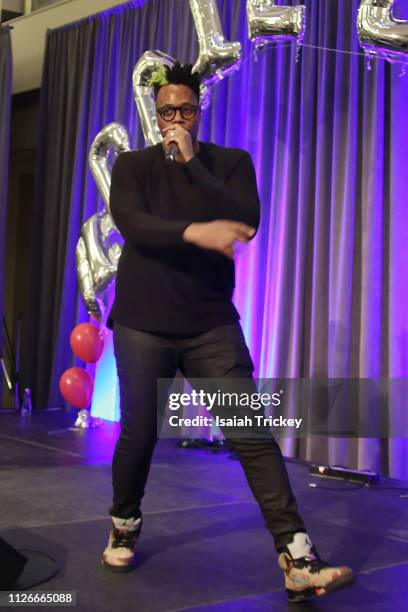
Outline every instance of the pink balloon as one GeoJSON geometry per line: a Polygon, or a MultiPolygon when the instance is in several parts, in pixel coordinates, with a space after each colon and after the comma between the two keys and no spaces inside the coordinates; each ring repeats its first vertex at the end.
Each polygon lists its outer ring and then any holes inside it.
{"type": "Polygon", "coordinates": [[[99,333],[98,328],[90,323],[83,323],[76,326],[73,330],[70,337],[70,345],[75,355],[86,362],[95,363],[100,357],[103,351],[104,346],[104,342],[99,333]]]}
{"type": "Polygon", "coordinates": [[[76,366],[65,371],[61,377],[59,383],[59,389],[64,398],[72,405],[81,409],[88,407],[91,401],[93,392],[93,382],[89,373],[83,369],[76,366]]]}

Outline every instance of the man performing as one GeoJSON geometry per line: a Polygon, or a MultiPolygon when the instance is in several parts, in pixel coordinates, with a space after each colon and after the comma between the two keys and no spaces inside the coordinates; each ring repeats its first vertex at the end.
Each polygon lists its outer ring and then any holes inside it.
{"type": "MultiPolygon", "coordinates": [[[[115,301],[110,316],[113,321],[114,347],[120,387],[121,433],[116,446],[112,467],[113,488],[112,525],[108,544],[102,555],[102,564],[111,570],[125,571],[134,568],[136,543],[142,528],[141,502],[157,437],[157,379],[173,379],[178,368],[186,378],[252,379],[254,367],[239,322],[239,316],[232,302],[234,286],[234,244],[248,242],[255,234],[259,224],[259,200],[254,169],[249,153],[198,141],[200,81],[198,75],[191,73],[191,65],[177,65],[166,67],[153,74],[158,124],[163,136],[163,143],[138,151],[122,153],[115,162],[112,173],[110,204],[112,216],[125,241],[118,266],[115,301]],[[166,161],[166,154],[176,144],[176,156],[173,162],[166,161]]],[[[242,437],[229,438],[242,466],[249,485],[258,503],[279,555],[278,562],[285,575],[285,584],[290,601],[300,601],[314,595],[323,595],[353,582],[353,571],[347,567],[331,567],[318,556],[297,508],[280,449],[273,436],[260,438],[242,437]]]]}

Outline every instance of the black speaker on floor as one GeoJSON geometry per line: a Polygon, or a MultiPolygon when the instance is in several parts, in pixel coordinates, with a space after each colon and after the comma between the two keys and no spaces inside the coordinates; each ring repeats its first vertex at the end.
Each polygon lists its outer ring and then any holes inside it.
{"type": "Polygon", "coordinates": [[[18,578],[23,571],[28,559],[0,537],[0,590],[11,590],[16,583],[18,578]]]}

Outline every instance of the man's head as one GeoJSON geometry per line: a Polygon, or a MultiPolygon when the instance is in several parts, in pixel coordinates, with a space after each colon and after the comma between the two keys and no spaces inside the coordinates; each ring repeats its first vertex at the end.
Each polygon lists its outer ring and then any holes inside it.
{"type": "Polygon", "coordinates": [[[178,124],[190,132],[193,142],[197,137],[200,120],[200,110],[199,106],[200,88],[200,79],[198,73],[192,73],[192,64],[181,65],[178,61],[172,67],[164,66],[162,70],[156,71],[153,73],[151,81],[153,88],[156,101],[157,119],[160,130],[164,130],[173,124],[178,124]]]}

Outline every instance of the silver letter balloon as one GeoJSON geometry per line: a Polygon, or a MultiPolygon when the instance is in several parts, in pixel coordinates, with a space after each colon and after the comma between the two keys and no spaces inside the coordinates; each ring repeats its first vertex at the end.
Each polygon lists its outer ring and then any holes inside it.
{"type": "Polygon", "coordinates": [[[88,312],[102,320],[106,315],[104,293],[115,277],[117,266],[121,251],[123,240],[112,219],[109,209],[109,193],[111,174],[108,162],[109,152],[113,151],[115,159],[120,153],[130,149],[128,134],[125,128],[117,123],[111,123],[103,128],[95,138],[90,150],[89,163],[92,174],[105,204],[106,210],[93,215],[81,226],[81,235],[76,246],[76,264],[79,287],[88,312]]]}
{"type": "Polygon", "coordinates": [[[193,68],[193,72],[198,72],[206,85],[210,85],[218,81],[239,67],[239,63],[241,54],[241,42],[230,42],[225,40],[222,29],[216,0],[189,0],[191,12],[194,20],[199,44],[199,55],[193,68]]]}
{"type": "Polygon", "coordinates": [[[152,87],[148,83],[153,71],[164,65],[172,66],[175,62],[174,58],[158,50],[153,51],[151,50],[145,52],[137,62],[133,72],[133,88],[134,98],[138,111],[143,134],[147,144],[154,145],[162,141],[162,137],[157,122],[155,101],[152,87]]]}
{"type": "Polygon", "coordinates": [[[393,8],[394,0],[362,0],[358,11],[357,26],[360,43],[367,55],[374,55],[391,61],[397,61],[408,62],[408,21],[396,19],[393,15],[393,8]]]}
{"type": "Polygon", "coordinates": [[[306,7],[302,5],[292,7],[284,6],[276,6],[275,0],[247,0],[248,38],[257,45],[261,46],[268,42],[277,42],[295,40],[298,45],[302,44],[305,32],[306,16],[306,7]]]}

